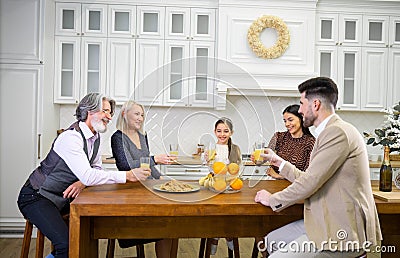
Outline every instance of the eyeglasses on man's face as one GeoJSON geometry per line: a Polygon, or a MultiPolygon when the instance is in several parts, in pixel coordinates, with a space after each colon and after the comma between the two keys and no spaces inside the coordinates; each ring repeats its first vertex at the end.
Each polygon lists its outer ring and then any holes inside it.
{"type": "Polygon", "coordinates": [[[113,111],[112,113],[111,109],[102,109],[101,111],[105,114],[111,116],[112,118],[113,114],[113,111]]]}

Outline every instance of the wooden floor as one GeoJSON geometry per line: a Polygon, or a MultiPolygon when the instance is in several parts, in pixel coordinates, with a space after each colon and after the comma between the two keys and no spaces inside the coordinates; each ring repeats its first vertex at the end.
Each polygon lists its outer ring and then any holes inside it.
{"type": "MultiPolygon", "coordinates": [[[[20,256],[20,251],[22,243],[22,239],[16,238],[13,239],[9,238],[0,238],[0,258],[16,258],[20,256]]],[[[200,239],[180,239],[179,241],[178,258],[197,258],[200,244],[200,239]]],[[[252,257],[251,255],[254,239],[248,238],[239,238],[240,253],[241,257],[246,258],[252,257]]],[[[123,249],[119,248],[117,243],[115,251],[115,257],[135,257],[136,250],[132,248],[123,249]]],[[[214,258],[224,258],[228,257],[225,239],[220,239],[218,249],[216,255],[210,257],[214,258]]],[[[145,244],[145,250],[146,258],[155,258],[154,243],[145,244]]],[[[107,240],[100,240],[99,245],[99,257],[105,257],[107,240]]],[[[34,258],[35,250],[35,239],[32,238],[29,258],[34,258]]],[[[50,243],[46,238],[45,247],[45,257],[50,251],[50,243]]],[[[261,257],[260,253],[259,257],[261,257]]]]}

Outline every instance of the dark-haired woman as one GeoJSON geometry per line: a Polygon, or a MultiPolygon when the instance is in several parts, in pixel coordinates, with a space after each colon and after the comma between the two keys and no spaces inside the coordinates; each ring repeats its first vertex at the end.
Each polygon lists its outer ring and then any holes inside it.
{"type": "MultiPolygon", "coordinates": [[[[283,132],[276,132],[270,140],[268,147],[275,151],[276,154],[293,164],[298,168],[303,171],[309,166],[309,158],[315,142],[315,138],[310,132],[308,128],[304,127],[302,116],[298,111],[300,106],[296,104],[295,105],[291,105],[285,108],[283,112],[283,120],[287,131],[283,132]]],[[[283,177],[278,174],[278,167],[271,167],[267,172],[267,174],[275,178],[280,179],[283,177]]]]}

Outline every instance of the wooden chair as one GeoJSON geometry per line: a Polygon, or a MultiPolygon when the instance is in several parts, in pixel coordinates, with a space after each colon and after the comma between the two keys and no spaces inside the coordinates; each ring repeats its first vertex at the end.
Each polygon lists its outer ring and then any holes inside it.
{"type": "MultiPolygon", "coordinates": [[[[212,242],[210,238],[201,238],[199,253],[199,258],[209,258],[211,254],[211,242],[212,242]]],[[[233,251],[228,248],[228,257],[231,258],[235,257],[236,258],[240,258],[239,247],[239,243],[238,238],[233,238],[234,249],[233,251]]]]}
{"type": "MultiPolygon", "coordinates": [[[[21,250],[21,254],[20,257],[23,258],[28,258],[30,246],[32,232],[33,230],[33,224],[28,220],[26,220],[26,223],[24,232],[24,236],[21,250]]],[[[37,228],[37,233],[35,258],[42,258],[44,253],[44,239],[45,237],[42,232],[38,229],[37,228]]],[[[69,214],[65,214],[64,216],[63,214],[63,219],[68,226],[69,222],[69,214]]],[[[52,244],[51,249],[51,250],[55,250],[52,244]]]]}
{"type": "MultiPolygon", "coordinates": [[[[24,235],[21,251],[21,253],[20,257],[23,258],[28,258],[30,246],[32,232],[33,228],[33,224],[28,220],[26,220],[24,235]]],[[[41,258],[43,257],[44,245],[44,236],[40,230],[38,228],[37,232],[36,247],[35,258],[41,258]]]]}
{"type": "MultiPolygon", "coordinates": [[[[115,245],[115,239],[108,239],[106,257],[108,258],[110,258],[114,257],[115,245]]],[[[170,257],[172,258],[176,258],[177,256],[179,241],[179,239],[173,239],[172,242],[170,257]]],[[[144,247],[143,243],[138,245],[136,245],[137,258],[145,258],[144,247]]]]}
{"type": "MultiPolygon", "coordinates": [[[[108,239],[107,246],[106,257],[108,258],[112,258],[114,257],[115,245],[115,239],[108,239]]],[[[137,255],[136,258],[145,258],[144,247],[143,243],[138,245],[136,245],[136,251],[137,255]]]]}

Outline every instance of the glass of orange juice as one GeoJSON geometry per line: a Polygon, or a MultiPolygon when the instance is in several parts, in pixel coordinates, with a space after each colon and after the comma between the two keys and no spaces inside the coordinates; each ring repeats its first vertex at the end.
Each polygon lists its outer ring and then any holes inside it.
{"type": "Polygon", "coordinates": [[[263,161],[263,158],[261,157],[261,153],[264,153],[264,142],[256,142],[254,145],[254,153],[253,151],[254,160],[257,165],[261,165],[263,161]]]}
{"type": "Polygon", "coordinates": [[[169,144],[169,146],[170,152],[169,150],[170,155],[178,156],[178,144],[169,144]]]}
{"type": "Polygon", "coordinates": [[[207,151],[207,158],[210,162],[211,161],[215,160],[216,154],[216,147],[214,143],[209,143],[209,144],[206,151],[207,151]]]}
{"type": "Polygon", "coordinates": [[[150,168],[150,157],[140,157],[140,167],[143,168],[150,168]]]}

